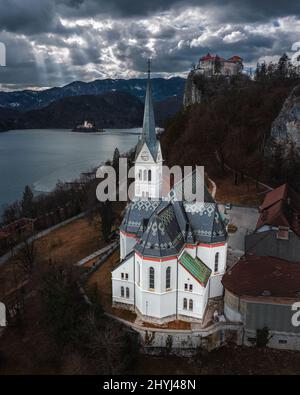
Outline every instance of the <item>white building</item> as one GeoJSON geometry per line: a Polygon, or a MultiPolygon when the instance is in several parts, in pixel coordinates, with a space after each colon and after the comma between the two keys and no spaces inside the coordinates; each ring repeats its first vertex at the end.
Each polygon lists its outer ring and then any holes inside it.
{"type": "Polygon", "coordinates": [[[151,88],[150,72],[149,72],[144,114],[143,131],[137,147],[135,163],[135,198],[128,206],[120,228],[120,263],[112,272],[112,297],[114,306],[134,310],[143,320],[161,323],[177,319],[203,321],[209,299],[223,296],[223,288],[221,280],[226,268],[227,244],[227,234],[225,225],[217,205],[206,189],[203,202],[177,201],[174,189],[166,198],[162,198],[162,167],[163,161],[160,143],[156,137],[151,88]]]}

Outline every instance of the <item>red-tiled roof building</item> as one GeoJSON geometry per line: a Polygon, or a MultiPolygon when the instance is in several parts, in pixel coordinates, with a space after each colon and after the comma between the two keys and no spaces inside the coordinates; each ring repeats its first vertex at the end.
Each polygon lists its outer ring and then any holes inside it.
{"type": "Polygon", "coordinates": [[[261,256],[272,256],[296,262],[299,261],[300,251],[300,196],[291,188],[286,183],[268,193],[259,209],[260,215],[254,232],[245,237],[245,249],[246,253],[252,253],[261,256]]]}
{"type": "Polygon", "coordinates": [[[230,76],[235,75],[241,72],[243,68],[243,59],[236,55],[233,56],[228,59],[226,59],[218,55],[212,55],[208,53],[200,58],[197,66],[196,71],[201,73],[206,76],[219,75],[217,74],[230,76]]]}
{"type": "Polygon", "coordinates": [[[234,322],[242,322],[244,329],[243,344],[248,345],[255,344],[258,340],[259,334],[263,331],[268,334],[267,342],[270,347],[296,350],[300,350],[300,314],[297,314],[297,305],[294,303],[299,303],[300,297],[300,264],[298,264],[277,258],[265,256],[246,255],[239,260],[223,277],[222,282],[225,290],[224,305],[224,313],[227,320],[234,322]]]}

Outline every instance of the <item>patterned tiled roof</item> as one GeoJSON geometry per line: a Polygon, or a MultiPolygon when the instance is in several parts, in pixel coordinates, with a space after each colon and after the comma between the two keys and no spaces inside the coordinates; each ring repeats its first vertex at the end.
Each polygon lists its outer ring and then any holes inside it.
{"type": "MultiPolygon", "coordinates": [[[[167,256],[178,255],[185,244],[196,244],[200,242],[209,244],[227,241],[227,237],[226,226],[217,206],[205,186],[204,191],[204,202],[194,202],[180,201],[175,197],[177,192],[170,193],[167,200],[160,200],[137,199],[129,204],[120,228],[122,231],[136,235],[139,240],[135,247],[143,256],[156,257],[163,257],[167,256]]],[[[177,187],[184,184],[178,182],[177,187]]]]}
{"type": "Polygon", "coordinates": [[[144,256],[161,257],[177,255],[184,245],[185,240],[184,235],[181,231],[175,214],[174,208],[170,202],[166,206],[162,205],[152,216],[145,231],[142,236],[141,241],[136,245],[135,249],[144,256]]]}
{"type": "Polygon", "coordinates": [[[184,202],[184,207],[195,238],[197,241],[207,243],[213,243],[225,241],[227,239],[227,235],[226,228],[216,203],[198,202],[192,203],[184,202]]]}
{"type": "Polygon", "coordinates": [[[205,287],[209,278],[211,274],[211,269],[208,268],[198,257],[194,258],[188,253],[184,251],[179,260],[179,261],[183,266],[201,285],[205,287]]]}
{"type": "Polygon", "coordinates": [[[140,231],[143,224],[143,219],[148,220],[153,213],[162,202],[159,200],[137,199],[139,200],[132,201],[128,206],[121,225],[119,229],[125,232],[136,234],[140,231]]]}

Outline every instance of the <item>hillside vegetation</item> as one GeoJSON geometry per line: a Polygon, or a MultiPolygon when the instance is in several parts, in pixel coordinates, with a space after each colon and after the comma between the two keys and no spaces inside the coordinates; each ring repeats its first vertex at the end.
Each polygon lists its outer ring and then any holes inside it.
{"type": "Polygon", "coordinates": [[[220,89],[216,88],[214,80],[214,90],[206,89],[208,93],[202,103],[193,105],[181,111],[170,121],[162,138],[163,147],[168,165],[203,165],[211,177],[218,177],[222,175],[226,164],[236,170],[243,179],[243,174],[250,175],[254,178],[276,184],[286,180],[293,182],[295,173],[295,167],[299,171],[298,165],[282,174],[276,163],[265,162],[263,152],[265,143],[270,134],[271,124],[278,115],[285,100],[295,85],[300,83],[299,79],[294,76],[288,77],[274,71],[260,75],[254,80],[242,78],[229,84],[220,84],[220,89]]]}

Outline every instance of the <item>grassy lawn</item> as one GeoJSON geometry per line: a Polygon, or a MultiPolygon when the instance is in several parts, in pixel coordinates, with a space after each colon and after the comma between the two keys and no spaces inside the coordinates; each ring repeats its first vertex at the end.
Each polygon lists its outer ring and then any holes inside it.
{"type": "MultiPolygon", "coordinates": [[[[99,217],[91,225],[86,218],[81,218],[60,228],[55,230],[49,234],[35,242],[37,250],[37,256],[36,260],[37,264],[42,264],[43,260],[61,263],[73,264],[77,262],[81,259],[91,254],[97,250],[105,246],[106,243],[102,240],[101,225],[99,217]]],[[[9,293],[15,287],[18,281],[14,279],[19,277],[19,269],[15,264],[16,260],[12,258],[0,268],[0,298],[9,293]]]]}

